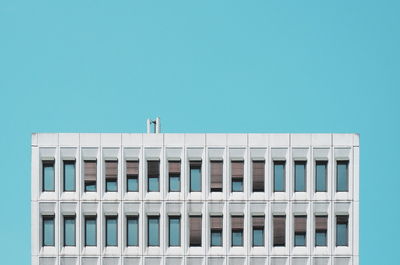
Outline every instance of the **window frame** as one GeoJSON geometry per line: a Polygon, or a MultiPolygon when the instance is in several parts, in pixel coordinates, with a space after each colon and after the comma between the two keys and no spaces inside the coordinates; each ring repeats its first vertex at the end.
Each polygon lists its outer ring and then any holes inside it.
{"type": "Polygon", "coordinates": [[[76,161],[74,160],[63,160],[63,192],[76,192],[76,161]],[[74,167],[74,171],[73,184],[74,188],[71,190],[66,190],[66,165],[73,165],[74,167]]]}
{"type": "Polygon", "coordinates": [[[336,221],[335,228],[336,235],[335,236],[335,241],[336,247],[348,247],[349,245],[350,238],[349,231],[349,218],[350,218],[348,214],[339,214],[341,215],[336,215],[335,220],[336,221]],[[346,222],[344,223],[340,223],[340,225],[346,225],[346,233],[345,244],[343,245],[339,245],[338,242],[338,230],[339,222],[338,217],[346,217],[346,222]]]}
{"type": "Polygon", "coordinates": [[[160,216],[158,215],[148,215],[147,218],[147,246],[150,247],[160,247],[160,216]],[[157,234],[158,232],[158,244],[154,245],[150,245],[150,220],[152,220],[153,219],[158,221],[158,229],[157,234]]]}
{"type": "Polygon", "coordinates": [[[76,216],[74,215],[64,215],[63,218],[63,246],[66,247],[72,247],[76,246],[76,216]],[[74,222],[74,244],[68,245],[66,243],[66,226],[65,224],[66,220],[73,220],[74,222]]]}
{"type": "Polygon", "coordinates": [[[42,160],[42,192],[55,192],[55,161],[53,160],[42,160]],[[53,181],[53,188],[47,190],[45,187],[45,168],[51,166],[53,169],[53,177],[52,175],[53,181]]]}
{"type": "Polygon", "coordinates": [[[105,247],[118,247],[118,216],[116,215],[106,215],[105,218],[105,247]],[[116,222],[115,226],[116,226],[115,244],[116,245],[110,244],[109,245],[108,239],[109,241],[108,232],[108,221],[110,221],[111,220],[115,220],[116,222]]]}
{"type": "Polygon", "coordinates": [[[127,215],[126,218],[126,246],[129,247],[138,247],[139,245],[139,240],[140,236],[139,235],[140,231],[139,224],[139,216],[137,215],[127,215]],[[137,228],[136,239],[137,244],[132,244],[134,245],[129,244],[129,225],[129,221],[132,220],[136,220],[137,223],[136,230],[137,228]]]}
{"type": "Polygon", "coordinates": [[[315,160],[315,193],[320,192],[327,192],[328,190],[328,165],[329,161],[327,160],[315,160]],[[325,189],[323,191],[319,191],[318,188],[318,180],[317,169],[318,165],[324,165],[325,167],[325,178],[324,176],[325,182],[325,189]]]}
{"type": "Polygon", "coordinates": [[[189,161],[189,192],[202,192],[202,161],[200,160],[191,160],[193,161],[189,161]],[[200,174],[199,175],[200,181],[199,186],[199,190],[192,190],[192,169],[198,169],[200,174]],[[192,165],[192,162],[197,162],[201,164],[199,165],[192,165]]]}
{"type": "Polygon", "coordinates": [[[169,215],[168,218],[168,247],[180,247],[181,245],[181,216],[179,215],[169,215]],[[177,245],[172,245],[171,242],[171,220],[178,220],[179,224],[178,235],[178,241],[177,245]]]}
{"type": "Polygon", "coordinates": [[[84,233],[84,246],[87,247],[97,247],[97,215],[86,215],[88,216],[84,216],[84,224],[85,228],[84,233]],[[88,243],[87,230],[87,222],[89,221],[94,221],[95,228],[94,237],[94,243],[93,245],[89,245],[88,243]]]}
{"type": "Polygon", "coordinates": [[[273,173],[273,192],[286,192],[286,160],[273,160],[273,169],[272,167],[273,173]],[[278,165],[283,165],[283,190],[277,190],[276,187],[276,179],[275,166],[278,165]]]}
{"type": "Polygon", "coordinates": [[[42,247],[55,247],[55,215],[42,215],[42,247]],[[52,233],[52,244],[45,244],[45,221],[46,221],[48,220],[52,221],[53,232],[52,233]]]}
{"type": "Polygon", "coordinates": [[[336,160],[336,192],[349,192],[349,172],[350,161],[348,160],[342,159],[344,160],[336,160]],[[344,190],[339,190],[339,175],[338,166],[342,164],[345,164],[346,166],[346,189],[344,190]]]}
{"type": "Polygon", "coordinates": [[[294,192],[307,192],[307,160],[294,160],[294,166],[293,164],[294,170],[294,192]],[[304,176],[303,180],[304,190],[298,190],[297,187],[297,177],[298,179],[296,167],[298,165],[303,165],[304,167],[304,176]]]}

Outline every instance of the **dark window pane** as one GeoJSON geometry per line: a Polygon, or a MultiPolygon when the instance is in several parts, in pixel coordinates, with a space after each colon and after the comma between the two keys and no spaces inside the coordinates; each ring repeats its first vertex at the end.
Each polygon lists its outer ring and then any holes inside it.
{"type": "Polygon", "coordinates": [[[180,190],[180,185],[181,187],[180,180],[180,175],[176,174],[170,174],[169,179],[169,191],[172,192],[179,192],[180,190]]]}
{"type": "Polygon", "coordinates": [[[302,233],[296,233],[295,236],[295,246],[305,246],[305,241],[306,235],[302,233]]]}
{"type": "Polygon", "coordinates": [[[201,162],[197,162],[194,166],[191,161],[190,168],[190,191],[193,192],[201,192],[201,165],[202,164],[198,165],[196,164],[199,163],[201,162]]]}
{"type": "Polygon", "coordinates": [[[149,216],[148,219],[148,246],[159,246],[160,244],[160,240],[159,242],[160,237],[159,232],[160,234],[159,225],[159,217],[157,216],[149,216]]]}
{"type": "Polygon", "coordinates": [[[106,179],[106,192],[117,192],[118,188],[117,184],[117,180],[115,179],[106,179]]]}
{"type": "Polygon", "coordinates": [[[169,246],[180,246],[180,217],[169,217],[169,246]]]}
{"type": "Polygon", "coordinates": [[[128,216],[127,219],[127,246],[138,246],[138,239],[139,235],[138,224],[138,217],[136,216],[128,216]]]}
{"type": "Polygon", "coordinates": [[[75,246],[75,233],[76,235],[75,228],[75,217],[73,216],[65,216],[64,219],[64,246],[75,246]]]}
{"type": "Polygon", "coordinates": [[[75,191],[75,161],[64,161],[64,191],[71,192],[75,191]]]}
{"type": "Polygon", "coordinates": [[[85,220],[85,246],[96,246],[96,237],[97,239],[96,232],[96,217],[86,217],[85,220]]]}
{"type": "Polygon", "coordinates": [[[327,246],[327,235],[326,231],[317,231],[316,234],[316,239],[315,237],[316,245],[317,246],[327,246]]]}
{"type": "Polygon", "coordinates": [[[274,192],[284,192],[285,190],[285,162],[283,161],[274,161],[274,192]]]}
{"type": "Polygon", "coordinates": [[[118,245],[117,241],[118,241],[118,220],[116,216],[107,216],[106,219],[106,246],[116,246],[118,245]]]}
{"type": "Polygon", "coordinates": [[[316,192],[326,192],[327,190],[327,161],[317,161],[316,164],[316,192]]]}
{"type": "Polygon", "coordinates": [[[232,246],[243,246],[243,231],[241,230],[236,230],[232,231],[232,246]]]}
{"type": "Polygon", "coordinates": [[[55,189],[55,183],[54,185],[55,178],[54,173],[55,175],[54,168],[54,161],[43,161],[43,165],[42,163],[43,169],[42,173],[43,175],[43,191],[54,191],[55,189]]]}
{"type": "Polygon", "coordinates": [[[243,192],[243,180],[235,179],[233,179],[232,182],[232,192],[243,192]]]}
{"type": "Polygon", "coordinates": [[[295,192],[305,192],[306,190],[306,162],[304,161],[295,161],[295,192]]]}
{"type": "Polygon", "coordinates": [[[218,230],[214,230],[216,231],[211,231],[211,246],[222,246],[222,231],[218,230]]]}
{"type": "Polygon", "coordinates": [[[256,228],[258,229],[253,229],[253,246],[264,246],[264,229],[260,229],[256,228]]]}
{"type": "Polygon", "coordinates": [[[336,245],[339,246],[348,246],[348,216],[337,216],[336,219],[336,245]]]}
{"type": "Polygon", "coordinates": [[[96,192],[96,182],[94,181],[85,181],[85,192],[96,192]]]}
{"type": "Polygon", "coordinates": [[[348,161],[337,161],[337,192],[348,192],[348,161]]]}
{"type": "Polygon", "coordinates": [[[127,179],[127,191],[130,192],[137,192],[138,190],[138,177],[136,176],[128,176],[127,179]]]}
{"type": "Polygon", "coordinates": [[[43,216],[42,220],[43,224],[43,246],[53,246],[55,245],[54,238],[55,233],[54,222],[54,216],[43,216]]]}

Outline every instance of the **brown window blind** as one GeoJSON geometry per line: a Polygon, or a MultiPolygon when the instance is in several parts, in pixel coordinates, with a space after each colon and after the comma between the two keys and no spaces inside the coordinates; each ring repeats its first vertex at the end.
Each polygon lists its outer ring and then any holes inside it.
{"type": "Polygon", "coordinates": [[[190,164],[190,168],[201,168],[202,161],[201,160],[198,160],[194,161],[190,161],[189,164],[190,164]]]}
{"type": "Polygon", "coordinates": [[[157,177],[158,179],[160,172],[160,162],[158,161],[147,161],[148,169],[148,177],[157,177]]]}
{"type": "Polygon", "coordinates": [[[97,161],[95,160],[88,160],[84,161],[84,180],[87,181],[96,181],[97,175],[97,161]]]}
{"type": "Polygon", "coordinates": [[[105,171],[106,171],[105,175],[106,179],[110,179],[111,178],[113,179],[117,178],[118,172],[118,161],[105,161],[105,171]]]}
{"type": "Polygon", "coordinates": [[[210,224],[211,230],[222,230],[223,228],[223,217],[221,216],[211,216],[210,219],[210,224]]]}
{"type": "Polygon", "coordinates": [[[263,229],[264,227],[265,221],[265,217],[263,216],[253,216],[252,219],[253,228],[259,228],[263,229]]]}
{"type": "Polygon", "coordinates": [[[211,190],[221,190],[222,192],[223,173],[223,161],[212,161],[210,162],[211,166],[211,190]]]}
{"type": "Polygon", "coordinates": [[[273,242],[274,246],[285,246],[285,222],[286,216],[274,216],[273,219],[273,230],[274,228],[273,237],[273,242]]]}
{"type": "Polygon", "coordinates": [[[200,216],[191,216],[189,217],[190,225],[189,223],[190,229],[190,246],[201,246],[201,242],[202,226],[202,217],[200,216]]]}
{"type": "Polygon", "coordinates": [[[169,174],[180,174],[181,168],[181,162],[179,161],[170,161],[168,162],[169,166],[169,174]]]}
{"type": "Polygon", "coordinates": [[[231,219],[232,230],[243,230],[244,224],[244,217],[242,216],[232,216],[231,219]]]}
{"type": "Polygon", "coordinates": [[[126,171],[127,175],[137,175],[135,176],[139,175],[139,161],[126,161],[126,171]]]}
{"type": "Polygon", "coordinates": [[[265,171],[265,161],[253,161],[253,191],[264,191],[264,187],[265,171]]]}
{"type": "Polygon", "coordinates": [[[316,216],[315,219],[315,229],[319,231],[324,230],[322,231],[326,231],[327,230],[328,216],[316,216]]]}
{"type": "Polygon", "coordinates": [[[244,162],[242,161],[231,161],[232,177],[232,179],[243,179],[244,171],[244,162]]]}
{"type": "Polygon", "coordinates": [[[294,219],[295,233],[306,233],[307,221],[307,217],[305,216],[295,216],[294,219]]]}

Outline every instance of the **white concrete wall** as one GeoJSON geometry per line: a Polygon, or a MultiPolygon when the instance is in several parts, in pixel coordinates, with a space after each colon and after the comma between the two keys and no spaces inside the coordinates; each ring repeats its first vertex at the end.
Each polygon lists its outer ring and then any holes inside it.
{"type": "Polygon", "coordinates": [[[163,264],[212,265],[234,264],[308,265],[359,265],[359,137],[355,134],[77,134],[72,133],[46,134],[32,134],[32,264],[71,265],[163,264]],[[82,160],[94,158],[98,160],[97,193],[87,193],[83,191],[82,160]],[[104,193],[104,163],[105,159],[119,159],[118,193],[104,193]],[[244,193],[230,193],[230,162],[233,158],[245,160],[244,193]],[[203,217],[202,248],[188,247],[188,215],[201,213],[203,217]],[[224,216],[223,247],[209,247],[209,215],[221,212],[224,216]],[[329,214],[328,247],[314,247],[314,225],[313,218],[314,214],[329,214]],[[214,159],[224,160],[223,193],[209,193],[209,161],[214,159]],[[160,192],[148,194],[146,184],[146,163],[147,159],[161,159],[160,192]],[[314,193],[314,161],[321,158],[328,159],[328,193],[314,193]],[[251,164],[252,159],[264,159],[266,163],[265,193],[252,193],[251,164]],[[243,214],[245,218],[244,247],[231,247],[230,236],[230,214],[243,214]],[[265,234],[266,246],[253,248],[251,244],[251,218],[253,214],[264,214],[266,218],[265,234]],[[62,193],[62,159],[76,159],[76,192],[62,193]],[[126,159],[140,159],[139,192],[126,193],[125,164],[126,159]],[[167,160],[182,160],[181,193],[168,193],[167,160]],[[146,214],[160,214],[160,247],[146,247],[146,214]],[[349,214],[349,247],[335,247],[335,214],[349,214]],[[77,247],[63,247],[62,214],[76,214],[77,247]],[[286,214],[286,247],[272,247],[272,214],[286,214]],[[286,159],[286,192],[274,193],[272,187],[272,163],[274,159],[286,159]],[[337,193],[335,185],[335,163],[337,159],[349,159],[349,192],[337,193]],[[41,247],[41,216],[45,214],[55,214],[55,247],[41,247]],[[55,159],[55,192],[41,192],[41,160],[55,159]],[[307,215],[307,247],[293,247],[293,214],[307,215]],[[188,160],[202,159],[202,193],[189,193],[188,160]],[[126,214],[139,215],[140,234],[138,247],[125,247],[126,214]],[[293,162],[297,159],[307,159],[307,192],[294,193],[293,162]],[[97,247],[84,247],[83,218],[85,214],[97,214],[97,247]],[[118,247],[105,247],[104,218],[108,214],[118,214],[118,247]],[[167,216],[181,214],[181,247],[168,247],[167,216]]]}

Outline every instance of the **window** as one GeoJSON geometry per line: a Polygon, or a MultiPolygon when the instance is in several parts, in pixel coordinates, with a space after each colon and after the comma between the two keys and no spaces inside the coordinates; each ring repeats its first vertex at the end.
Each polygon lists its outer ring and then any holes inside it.
{"type": "Polygon", "coordinates": [[[42,219],[42,245],[45,246],[54,246],[55,244],[54,216],[43,216],[42,219]]]}
{"type": "Polygon", "coordinates": [[[336,172],[337,178],[337,192],[348,192],[348,166],[349,162],[347,161],[337,161],[337,168],[336,172]]]}
{"type": "Polygon", "coordinates": [[[127,216],[127,246],[138,246],[139,231],[138,228],[138,216],[127,216]]]}
{"type": "Polygon", "coordinates": [[[253,216],[252,219],[252,227],[253,231],[252,238],[253,241],[252,242],[253,247],[262,246],[264,246],[264,226],[265,220],[264,216],[253,216]]]}
{"type": "Polygon", "coordinates": [[[139,161],[126,161],[126,167],[127,187],[127,192],[138,192],[139,188],[138,180],[139,170],[139,161]]]}
{"type": "Polygon", "coordinates": [[[43,161],[42,164],[42,177],[43,175],[42,184],[42,191],[46,192],[55,191],[55,176],[54,165],[54,161],[43,161]]]}
{"type": "Polygon", "coordinates": [[[96,216],[86,216],[85,219],[85,246],[96,246],[97,242],[97,237],[96,233],[97,227],[96,220],[96,216]]]}
{"type": "Polygon", "coordinates": [[[118,161],[105,161],[105,168],[106,174],[105,172],[106,187],[105,191],[108,192],[117,192],[118,190],[117,178],[118,176],[118,161]]]}
{"type": "Polygon", "coordinates": [[[327,226],[328,216],[315,216],[315,246],[327,246],[327,226]]]}
{"type": "Polygon", "coordinates": [[[294,237],[294,246],[306,246],[306,235],[307,217],[305,216],[295,216],[294,219],[295,232],[294,237]]]}
{"type": "Polygon", "coordinates": [[[232,246],[243,246],[243,234],[244,220],[243,216],[233,216],[231,217],[232,233],[232,246]]]}
{"type": "Polygon", "coordinates": [[[280,247],[280,246],[284,247],[285,245],[285,221],[286,217],[284,215],[282,216],[276,215],[278,216],[273,216],[273,246],[276,247],[280,247]]]}
{"type": "Polygon", "coordinates": [[[232,182],[232,192],[243,192],[243,184],[244,166],[244,162],[242,161],[233,161],[231,162],[232,182]]]}
{"type": "Polygon", "coordinates": [[[147,161],[148,171],[148,192],[159,192],[160,190],[159,184],[160,168],[160,162],[158,161],[147,161]]]}
{"type": "Polygon", "coordinates": [[[181,169],[181,165],[180,161],[169,161],[169,192],[180,192],[181,188],[180,175],[181,169]]]}
{"type": "Polygon", "coordinates": [[[213,192],[222,192],[223,174],[223,161],[210,161],[211,175],[210,191],[213,192]]]}
{"type": "Polygon", "coordinates": [[[210,217],[211,239],[211,247],[218,246],[222,246],[222,239],[223,221],[223,217],[221,216],[212,216],[210,217]]]}
{"type": "Polygon", "coordinates": [[[306,192],[306,161],[295,161],[295,192],[306,192]]]}
{"type": "Polygon", "coordinates": [[[106,246],[117,246],[118,244],[118,217],[116,216],[107,216],[105,217],[106,223],[106,246]]]}
{"type": "Polygon", "coordinates": [[[64,161],[63,165],[64,165],[63,171],[64,181],[63,185],[64,187],[64,191],[67,192],[72,192],[76,191],[75,182],[76,177],[75,176],[75,161],[64,161]]]}
{"type": "Polygon", "coordinates": [[[190,247],[201,247],[202,241],[202,217],[200,216],[189,216],[189,227],[190,231],[189,234],[190,234],[189,243],[190,247]]]}
{"type": "Polygon", "coordinates": [[[315,191],[318,192],[327,192],[327,161],[316,161],[316,170],[315,168],[316,175],[315,179],[316,179],[315,187],[315,191]]]}
{"type": "Polygon", "coordinates": [[[159,238],[160,233],[159,220],[159,216],[148,216],[148,236],[147,241],[148,239],[148,246],[160,246],[160,236],[159,238]]]}
{"type": "Polygon", "coordinates": [[[337,216],[336,217],[336,246],[348,246],[348,215],[339,215],[337,216]]]}
{"type": "Polygon", "coordinates": [[[274,192],[285,192],[285,161],[274,161],[273,164],[274,166],[273,171],[274,169],[273,175],[274,173],[274,192]]]}
{"type": "Polygon", "coordinates": [[[75,223],[75,216],[64,216],[64,246],[74,246],[76,245],[75,241],[76,231],[75,233],[76,228],[75,223]]]}
{"type": "Polygon", "coordinates": [[[85,192],[96,192],[97,169],[97,161],[95,160],[85,160],[84,163],[84,188],[85,192]]]}
{"type": "Polygon", "coordinates": [[[180,240],[180,216],[169,216],[169,246],[179,246],[181,245],[180,240]]]}
{"type": "Polygon", "coordinates": [[[201,192],[201,161],[190,161],[190,192],[201,192]]]}
{"type": "Polygon", "coordinates": [[[265,161],[252,161],[253,168],[253,192],[264,192],[264,188],[265,172],[265,161]]]}

